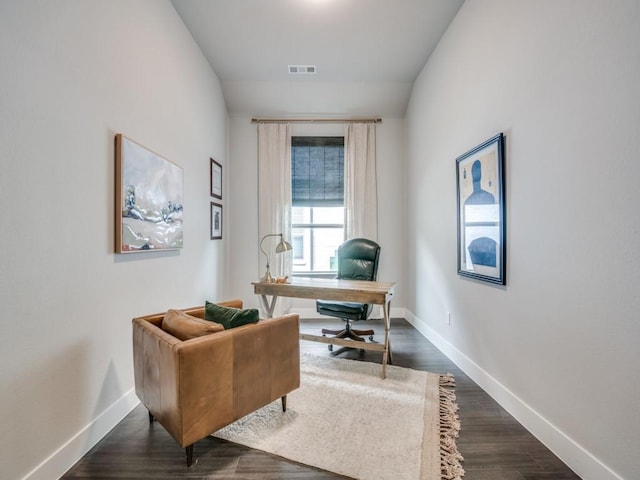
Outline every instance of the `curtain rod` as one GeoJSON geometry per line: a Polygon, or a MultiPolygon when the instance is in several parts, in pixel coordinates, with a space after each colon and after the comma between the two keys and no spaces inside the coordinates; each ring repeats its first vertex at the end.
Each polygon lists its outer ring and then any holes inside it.
{"type": "Polygon", "coordinates": [[[382,118],[322,118],[316,119],[276,118],[252,118],[250,123],[350,123],[354,122],[363,123],[382,123],[382,118]]]}

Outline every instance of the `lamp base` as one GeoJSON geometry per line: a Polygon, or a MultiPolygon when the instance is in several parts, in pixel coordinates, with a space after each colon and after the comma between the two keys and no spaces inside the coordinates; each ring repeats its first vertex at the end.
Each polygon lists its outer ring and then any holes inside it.
{"type": "Polygon", "coordinates": [[[275,283],[275,278],[271,275],[270,271],[267,270],[267,271],[263,277],[259,280],[263,283],[275,283]]]}

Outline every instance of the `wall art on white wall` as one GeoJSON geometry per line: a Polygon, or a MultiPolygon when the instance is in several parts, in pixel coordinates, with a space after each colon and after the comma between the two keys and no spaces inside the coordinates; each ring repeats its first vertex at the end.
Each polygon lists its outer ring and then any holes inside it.
{"type": "Polygon", "coordinates": [[[216,197],[214,198],[222,199],[222,165],[217,162],[212,158],[210,160],[210,180],[211,196],[216,197]]]}
{"type": "Polygon", "coordinates": [[[506,285],[505,271],[506,245],[505,214],[504,163],[504,135],[500,133],[457,158],[456,162],[458,221],[458,274],[464,276],[491,283],[506,285]]]}
{"type": "Polygon", "coordinates": [[[183,171],[181,167],[147,149],[121,134],[117,134],[115,140],[116,167],[115,238],[115,253],[145,252],[183,248],[183,171]]]}
{"type": "Polygon", "coordinates": [[[223,207],[219,204],[211,201],[210,217],[211,225],[210,223],[211,237],[212,240],[218,239],[222,239],[222,211],[223,207]]]}

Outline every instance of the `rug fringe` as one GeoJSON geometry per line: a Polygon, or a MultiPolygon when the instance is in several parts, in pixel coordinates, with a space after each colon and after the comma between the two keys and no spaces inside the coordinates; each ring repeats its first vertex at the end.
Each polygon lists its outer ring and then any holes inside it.
{"type": "Polygon", "coordinates": [[[461,463],[464,459],[457,449],[456,440],[459,434],[460,428],[460,423],[459,419],[455,393],[453,389],[455,386],[455,377],[451,374],[440,375],[439,388],[440,437],[440,448],[441,478],[444,480],[461,480],[465,473],[461,463]]]}

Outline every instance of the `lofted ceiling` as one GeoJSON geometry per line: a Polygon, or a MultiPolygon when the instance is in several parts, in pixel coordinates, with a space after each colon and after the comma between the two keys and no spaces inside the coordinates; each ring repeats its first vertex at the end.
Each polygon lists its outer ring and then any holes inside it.
{"type": "Polygon", "coordinates": [[[221,81],[230,115],[268,116],[331,116],[350,117],[380,116],[403,117],[414,81],[462,4],[464,0],[171,0],[174,6],[221,81]],[[318,73],[293,75],[288,73],[288,65],[315,65],[318,73]]]}

